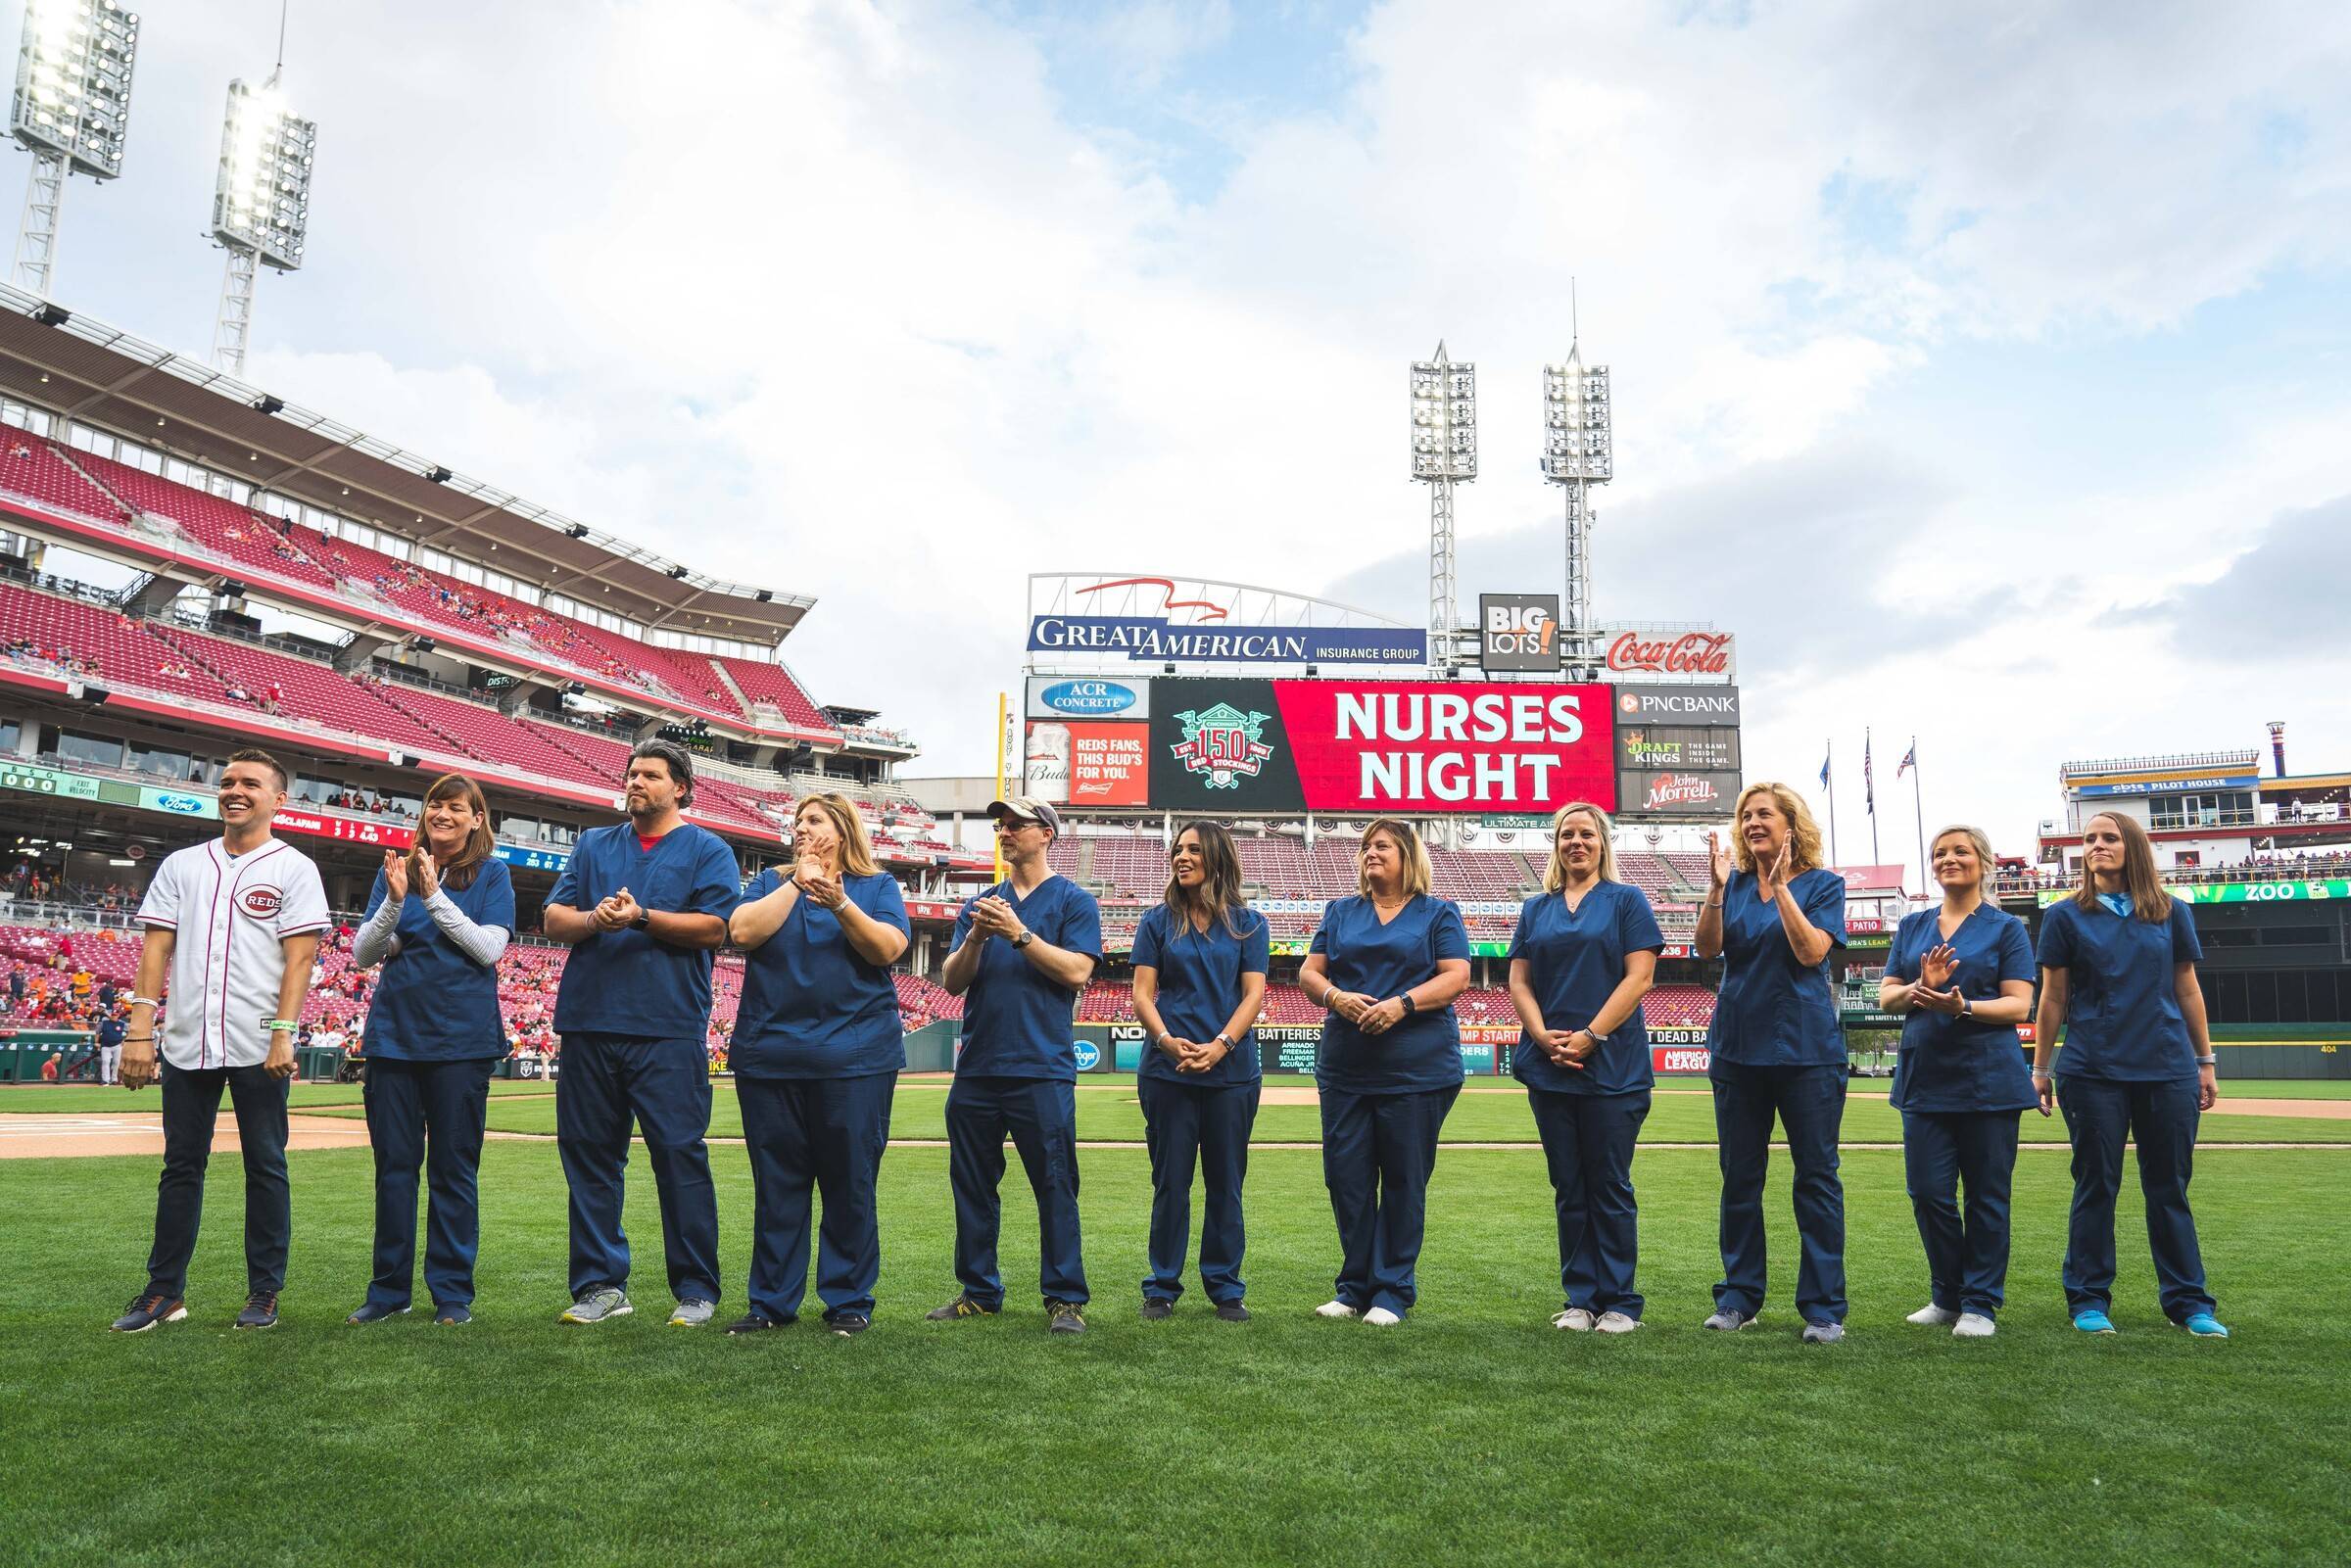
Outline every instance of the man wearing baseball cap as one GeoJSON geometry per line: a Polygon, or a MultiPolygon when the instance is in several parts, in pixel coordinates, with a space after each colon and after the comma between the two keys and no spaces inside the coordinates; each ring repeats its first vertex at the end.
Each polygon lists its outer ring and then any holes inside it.
{"type": "Polygon", "coordinates": [[[940,1322],[997,1312],[1004,1298],[997,1258],[1004,1139],[1010,1133],[1036,1198],[1040,1227],[1040,1284],[1052,1332],[1081,1333],[1087,1292],[1081,1260],[1075,1125],[1075,1005],[1102,953],[1099,909],[1091,894],[1050,870],[1046,852],[1062,829],[1055,807],[1032,796],[1015,796],[989,805],[1008,878],[968,902],[959,915],[941,981],[949,993],[966,996],[962,1043],[946,1107],[951,1184],[956,1213],[955,1268],[962,1289],[955,1299],[928,1314],[940,1322]]]}

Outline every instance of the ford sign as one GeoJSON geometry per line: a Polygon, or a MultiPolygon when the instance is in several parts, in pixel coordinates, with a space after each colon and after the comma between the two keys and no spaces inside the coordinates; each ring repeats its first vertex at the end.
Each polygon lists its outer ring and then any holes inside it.
{"type": "Polygon", "coordinates": [[[176,793],[159,793],[155,798],[156,805],[163,811],[186,815],[202,815],[205,808],[205,801],[198,796],[176,793]]]}
{"type": "Polygon", "coordinates": [[[1120,713],[1135,705],[1138,696],[1133,689],[1121,683],[1104,680],[1070,680],[1048,686],[1038,695],[1042,705],[1057,714],[1085,717],[1102,717],[1120,713]]]}

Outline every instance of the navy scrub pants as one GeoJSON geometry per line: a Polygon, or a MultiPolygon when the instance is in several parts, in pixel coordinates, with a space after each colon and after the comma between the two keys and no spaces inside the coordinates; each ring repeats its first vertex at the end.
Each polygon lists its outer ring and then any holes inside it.
{"type": "Polygon", "coordinates": [[[777,1324],[794,1321],[807,1288],[812,1192],[822,1193],[816,1289],[828,1320],[848,1314],[871,1318],[881,1259],[875,1186],[887,1143],[897,1073],[892,1071],[842,1078],[737,1078],[737,1087],[754,1184],[754,1236],[746,1294],[751,1309],[777,1324]]]}
{"type": "Polygon", "coordinates": [[[378,1056],[366,1061],[363,1099],[376,1174],[373,1271],[366,1302],[377,1307],[404,1307],[411,1302],[415,1259],[416,1211],[420,1167],[425,1173],[428,1190],[424,1276],[435,1307],[469,1306],[474,1296],[473,1274],[478,1246],[478,1168],[484,1137],[488,1087],[496,1060],[398,1061],[378,1056]]]}
{"type": "Polygon", "coordinates": [[[1638,1132],[1652,1107],[1652,1092],[1646,1088],[1623,1094],[1600,1095],[1529,1089],[1529,1102],[1544,1148],[1555,1198],[1564,1307],[1599,1313],[1614,1310],[1638,1321],[1646,1305],[1635,1284],[1638,1251],[1637,1207],[1630,1171],[1638,1132]]]}
{"type": "Polygon", "coordinates": [[[245,1245],[249,1294],[273,1295],[282,1291],[291,1236],[290,1192],[285,1156],[290,1080],[275,1078],[260,1066],[196,1070],[163,1066],[161,1083],[165,1156],[159,1186],[154,1241],[148,1265],[150,1291],[175,1300],[184,1297],[187,1271],[198,1236],[206,1172],[223,1089],[231,1098],[245,1174],[245,1245]]]}
{"type": "Polygon", "coordinates": [[[1360,1311],[1378,1306],[1402,1316],[1416,1301],[1415,1265],[1424,1235],[1426,1188],[1436,1161],[1439,1130],[1461,1089],[1455,1085],[1440,1089],[1384,1094],[1360,1094],[1324,1086],[1319,1089],[1324,1171],[1342,1250],[1342,1265],[1335,1282],[1337,1300],[1360,1311]]]}
{"type": "Polygon", "coordinates": [[[955,1270],[965,1296],[990,1310],[1000,1307],[1005,1290],[998,1270],[997,1246],[1001,1215],[1000,1187],[1006,1166],[1002,1144],[1009,1133],[1035,1196],[1040,1229],[1040,1287],[1044,1298],[1082,1305],[1089,1299],[1081,1259],[1074,1085],[1070,1080],[958,1074],[954,1077],[945,1110],[949,1148],[949,1171],[956,1218],[955,1270]]]}
{"type": "Polygon", "coordinates": [[[2063,1279],[2070,1313],[2109,1309],[2117,1264],[2115,1226],[2126,1141],[2135,1141],[2148,1235],[2163,1312],[2176,1324],[2216,1307],[2208,1290],[2187,1191],[2200,1114],[2197,1081],[2116,1082],[2062,1076],[2056,1078],[2056,1097],[2071,1135],[2074,1187],[2063,1279]]]}
{"type": "Polygon", "coordinates": [[[1845,1217],[1838,1146],[1849,1073],[1845,1063],[1799,1067],[1749,1067],[1714,1058],[1711,1069],[1721,1175],[1720,1249],[1726,1277],[1714,1287],[1715,1304],[1752,1315],[1760,1311],[1767,1293],[1766,1238],[1762,1208],[1774,1116],[1784,1127],[1795,1170],[1794,1207],[1801,1247],[1795,1306],[1805,1322],[1841,1322],[1846,1318],[1845,1217]]]}
{"type": "Polygon", "coordinates": [[[1905,1180],[1928,1263],[1932,1305],[1949,1310],[1993,1317],[2004,1301],[2004,1284],[2010,1254],[2010,1201],[2021,1110],[1977,1113],[1903,1112],[1905,1180]],[[1965,1191],[1964,1220],[1958,1197],[1963,1183],[1965,1191]]]}
{"type": "Polygon", "coordinates": [[[1206,1203],[1201,1235],[1200,1278],[1209,1300],[1220,1305],[1242,1302],[1246,1290],[1240,1271],[1245,1250],[1242,1196],[1251,1131],[1260,1106],[1261,1082],[1195,1083],[1143,1074],[1136,1082],[1144,1121],[1154,1189],[1148,1239],[1150,1272],[1142,1282],[1143,1295],[1172,1301],[1180,1296],[1190,1229],[1190,1197],[1196,1163],[1205,1177],[1206,1203]]]}
{"type": "Polygon", "coordinates": [[[557,1147],[569,1189],[570,1287],[574,1301],[600,1288],[626,1289],[631,1256],[621,1217],[632,1118],[643,1132],[657,1188],[669,1287],[676,1300],[719,1300],[717,1214],[706,1142],[712,1100],[706,1048],[701,1037],[665,1039],[580,1032],[563,1036],[557,1084],[557,1147]]]}

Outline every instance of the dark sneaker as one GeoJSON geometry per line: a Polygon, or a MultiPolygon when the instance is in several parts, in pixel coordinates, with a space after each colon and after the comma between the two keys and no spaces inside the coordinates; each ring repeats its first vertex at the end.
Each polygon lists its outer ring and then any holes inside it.
{"type": "Polygon", "coordinates": [[[1218,1304],[1215,1308],[1215,1314],[1218,1319],[1228,1322],[1245,1322],[1250,1320],[1250,1314],[1241,1301],[1231,1301],[1218,1304]]]}
{"type": "Polygon", "coordinates": [[[1145,1297],[1141,1308],[1142,1319],[1155,1321],[1168,1319],[1172,1316],[1174,1305],[1169,1299],[1162,1297],[1145,1297]]]}
{"type": "Polygon", "coordinates": [[[347,1324],[358,1325],[379,1322],[392,1316],[407,1314],[410,1309],[410,1305],[405,1304],[396,1307],[367,1301],[348,1315],[347,1324]]]}
{"type": "Polygon", "coordinates": [[[461,1326],[472,1321],[469,1307],[459,1304],[453,1304],[437,1307],[435,1321],[437,1326],[461,1326]]]}
{"type": "Polygon", "coordinates": [[[983,1306],[965,1293],[926,1314],[928,1321],[948,1321],[986,1315],[995,1315],[998,1309],[994,1307],[983,1306]]]}
{"type": "Polygon", "coordinates": [[[827,1319],[827,1324],[834,1334],[843,1337],[852,1337],[866,1331],[870,1325],[869,1316],[857,1313],[843,1313],[827,1319]]]}
{"type": "Polygon", "coordinates": [[[559,1316],[558,1321],[563,1324],[592,1325],[633,1313],[633,1307],[624,1292],[616,1288],[606,1287],[586,1293],[559,1316]]]}
{"type": "Polygon", "coordinates": [[[744,1316],[729,1324],[725,1332],[732,1337],[761,1332],[785,1326],[783,1322],[770,1318],[754,1309],[745,1312],[744,1316]]]}
{"type": "Polygon", "coordinates": [[[1058,1334],[1076,1334],[1084,1332],[1085,1325],[1080,1305],[1064,1301],[1050,1300],[1045,1304],[1049,1318],[1049,1331],[1058,1334]]]}
{"type": "Polygon", "coordinates": [[[130,1302],[121,1315],[111,1324],[111,1331],[125,1333],[145,1332],[159,1323],[184,1320],[187,1314],[183,1299],[150,1292],[141,1295],[130,1302]]]}
{"type": "Polygon", "coordinates": [[[277,1296],[273,1293],[256,1293],[250,1297],[232,1325],[238,1329],[264,1329],[274,1327],[278,1322],[277,1296]]]}

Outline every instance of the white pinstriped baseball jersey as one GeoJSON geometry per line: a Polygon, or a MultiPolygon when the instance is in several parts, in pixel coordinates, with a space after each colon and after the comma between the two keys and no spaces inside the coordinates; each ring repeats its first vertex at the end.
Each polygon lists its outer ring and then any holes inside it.
{"type": "Polygon", "coordinates": [[[266,1060],[270,1040],[263,1024],[276,1015],[285,966],[283,938],[325,929],[330,918],[320,876],[311,859],[276,838],[232,859],[218,838],[175,852],[160,864],[135,918],[142,924],[176,932],[164,1000],[167,1004],[160,1055],[174,1069],[214,1069],[258,1066],[266,1060]]]}

